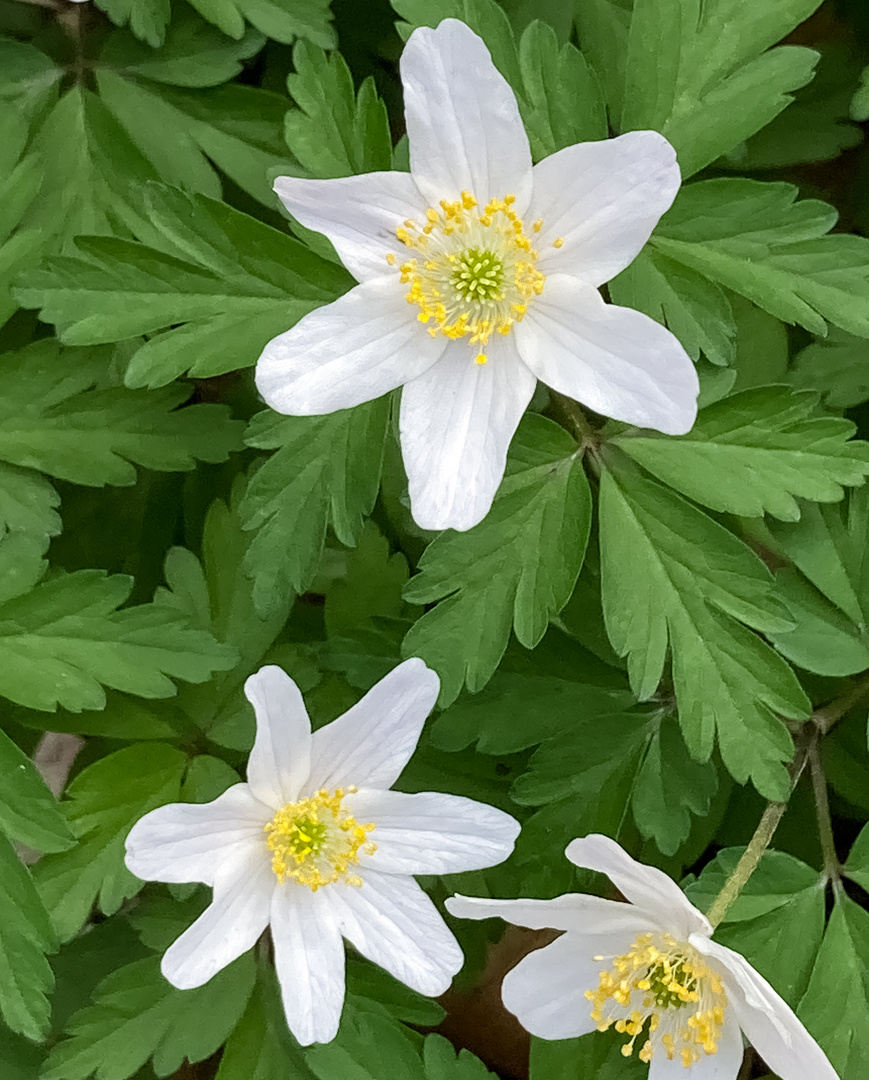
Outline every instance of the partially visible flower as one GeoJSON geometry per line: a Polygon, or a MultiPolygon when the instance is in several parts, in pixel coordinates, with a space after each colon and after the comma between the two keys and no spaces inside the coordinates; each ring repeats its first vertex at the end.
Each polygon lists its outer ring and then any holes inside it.
{"type": "Polygon", "coordinates": [[[313,312],[267,345],[257,365],[256,384],[269,406],[288,415],[318,414],[353,407],[401,386],[400,437],[414,518],[422,527],[468,529],[485,517],[503,475],[509,444],[538,380],[608,416],[675,435],[689,431],[695,419],[698,381],[693,364],[674,335],[643,313],[605,303],[598,289],[634,260],[680,188],[680,174],[673,147],[657,132],[643,131],[565,148],[532,167],[529,144],[514,95],[480,38],[461,22],[447,18],[436,29],[420,28],[411,35],[401,60],[411,173],[382,172],[325,181],[280,176],[274,187],[286,207],[302,225],[325,234],[359,285],[335,302],[313,312]]]}
{"type": "Polygon", "coordinates": [[[419,992],[433,996],[445,991],[462,964],[462,952],[431,900],[410,875],[448,873],[491,866],[509,856],[520,827],[508,814],[470,799],[437,793],[406,794],[389,790],[411,756],[439,690],[439,678],[418,659],[409,659],[391,672],[340,718],[313,733],[297,684],[278,667],[266,666],[247,680],[244,691],[256,710],[257,736],[247,766],[248,783],[235,784],[210,804],[171,804],[148,813],[133,827],[126,841],[127,868],[144,880],[206,883],[214,888],[212,905],[169,947],[162,960],[163,975],[179,989],[198,987],[252,946],[270,925],[287,1024],[301,1044],[330,1041],[337,1033],[344,997],[344,935],[358,951],[419,992]]]}
{"type": "Polygon", "coordinates": [[[627,1037],[621,1053],[650,1063],[649,1080],[736,1080],[743,1058],[742,1033],[781,1080],[838,1080],[826,1055],[776,991],[741,955],[711,940],[712,926],[670,878],[660,871],[636,862],[614,841],[600,834],[572,840],[565,853],[577,866],[605,873],[630,903],[623,903],[583,894],[566,894],[551,900],[494,900],[455,896],[445,903],[452,914],[477,920],[497,916],[521,926],[565,931],[557,940],[527,956],[505,977],[502,989],[504,1003],[530,1033],[545,1039],[568,1039],[613,1027],[627,1037]]]}

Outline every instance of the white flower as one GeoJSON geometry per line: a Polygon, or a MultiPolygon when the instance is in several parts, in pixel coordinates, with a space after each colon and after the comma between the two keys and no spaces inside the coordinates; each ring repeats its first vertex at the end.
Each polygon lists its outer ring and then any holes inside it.
{"type": "Polygon", "coordinates": [[[650,1063],[649,1080],[736,1080],[743,1057],[742,1033],[781,1080],[836,1080],[836,1072],[819,1046],[775,990],[741,955],[711,940],[712,926],[667,875],[630,858],[616,842],[600,834],[572,840],[565,853],[577,866],[605,873],[630,903],[626,904],[583,894],[566,894],[551,900],[490,900],[456,896],[446,902],[454,915],[477,919],[499,916],[515,924],[536,929],[549,927],[565,931],[557,940],[525,957],[503,980],[503,1001],[531,1034],[552,1040],[572,1038],[613,1026],[629,1040],[621,1051],[650,1063]]]}
{"type": "Polygon", "coordinates": [[[538,380],[608,416],[675,435],[687,432],[695,421],[698,381],[693,364],[673,334],[643,313],[604,303],[598,289],[633,261],[678,192],[680,175],[673,147],[657,132],[643,131],[565,148],[532,167],[529,145],[513,92],[494,66],[484,42],[461,22],[447,18],[435,30],[420,28],[411,35],[401,60],[411,170],[324,180],[279,177],[274,189],[298,222],[327,236],[359,285],[335,302],[313,312],[267,345],[257,365],[256,384],[269,406],[289,415],[321,414],[358,405],[403,385],[399,429],[414,518],[422,527],[468,529],[485,517],[503,475],[508,446],[538,380]]]}
{"type": "Polygon", "coordinates": [[[408,659],[384,678],[342,717],[313,733],[298,686],[278,667],[266,666],[248,679],[244,689],[256,712],[257,731],[247,770],[248,782],[234,785],[210,804],[170,804],[146,814],[127,836],[126,866],[142,880],[206,883],[214,888],[212,905],[169,947],[162,960],[163,975],[179,989],[198,987],[252,946],[270,925],[276,966],[288,1025],[301,1044],[330,1041],[338,1029],[344,995],[344,935],[358,951],[419,992],[435,996],[445,991],[462,964],[462,951],[430,899],[410,875],[449,873],[494,865],[509,855],[520,826],[510,815],[470,799],[435,793],[407,794],[389,790],[411,756],[439,691],[439,678],[418,659],[408,659]]]}

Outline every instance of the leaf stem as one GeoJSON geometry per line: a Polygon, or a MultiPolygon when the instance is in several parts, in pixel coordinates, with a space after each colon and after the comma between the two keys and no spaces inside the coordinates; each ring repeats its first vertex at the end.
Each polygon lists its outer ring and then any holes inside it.
{"type": "Polygon", "coordinates": [[[550,391],[550,399],[554,410],[564,422],[564,424],[577,441],[583,448],[596,446],[598,442],[598,434],[591,425],[581,407],[576,401],[568,396],[555,391],[550,391]]]}
{"type": "Polygon", "coordinates": [[[842,890],[841,867],[835,847],[829,803],[827,784],[820,756],[818,739],[810,744],[808,754],[819,833],[824,863],[824,872],[833,885],[834,890],[837,894],[842,890]]]}

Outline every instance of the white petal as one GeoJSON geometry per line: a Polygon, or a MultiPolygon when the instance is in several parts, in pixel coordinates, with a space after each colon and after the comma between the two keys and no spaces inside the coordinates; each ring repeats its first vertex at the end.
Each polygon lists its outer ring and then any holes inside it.
{"type": "Polygon", "coordinates": [[[142,880],[180,883],[193,882],[213,884],[215,875],[225,861],[235,862],[245,846],[263,847],[263,825],[272,817],[272,810],[253,797],[248,784],[235,784],[209,804],[172,804],[155,809],[139,820],[127,835],[125,861],[128,869],[142,880]]]}
{"type": "Polygon", "coordinates": [[[536,929],[552,928],[588,937],[592,944],[591,953],[610,955],[627,951],[632,941],[640,934],[662,931],[662,921],[651,918],[632,905],[585,894],[564,894],[552,899],[530,899],[502,900],[455,895],[444,902],[447,909],[454,916],[478,920],[495,917],[501,918],[515,925],[536,929]]]}
{"type": "Polygon", "coordinates": [[[363,874],[363,884],[359,887],[338,883],[324,890],[342,933],[360,953],[412,988],[425,995],[436,996],[446,991],[464,961],[457,942],[429,897],[411,877],[380,874],[366,867],[363,874]]]}
{"type": "Polygon", "coordinates": [[[666,328],[636,310],[605,303],[599,293],[567,274],[549,275],[542,295],[531,302],[525,319],[515,327],[518,349],[527,366],[548,386],[577,400],[605,416],[675,435],[687,433],[696,419],[699,384],[695,367],[676,337],[666,328]]]}
{"type": "Polygon", "coordinates": [[[485,43],[462,22],[446,18],[436,29],[420,28],[412,33],[401,58],[406,124],[409,139],[411,172],[418,187],[435,208],[442,199],[456,199],[463,190],[470,190],[481,203],[510,194],[516,195],[515,210],[521,215],[527,207],[531,192],[531,158],[529,145],[513,91],[495,67],[485,43]]]}
{"type": "Polygon", "coordinates": [[[693,933],[711,935],[711,927],[705,916],[693,906],[679,887],[662,871],[638,862],[629,856],[619,844],[610,838],[598,833],[573,840],[566,848],[566,855],[577,866],[606,874],[627,900],[656,921],[677,939],[685,940],[693,933]]]}
{"type": "Polygon", "coordinates": [[[416,522],[425,529],[469,529],[485,518],[503,477],[509,444],[534,391],[537,379],[521,360],[512,336],[494,338],[486,348],[488,363],[475,363],[476,348],[463,341],[451,342],[437,364],[403,388],[400,413],[400,440],[408,479],[412,513],[416,522]]]}
{"type": "Polygon", "coordinates": [[[718,961],[728,998],[728,1005],[733,1011],[745,1035],[769,1068],[786,1080],[837,1080],[837,1075],[824,1052],[787,1004],[766,980],[740,954],[696,933],[689,941],[699,952],[718,961]]]}
{"type": "Polygon", "coordinates": [[[408,218],[424,221],[426,204],[409,173],[377,172],[337,179],[316,180],[284,176],[276,179],[274,189],[289,212],[305,227],[324,234],[333,244],[344,265],[359,282],[387,273],[386,255],[403,249],[396,236],[396,230],[408,218]]]}
{"type": "Polygon", "coordinates": [[[388,788],[395,782],[415,749],[426,718],[436,702],[440,685],[438,676],[418,658],[411,658],[402,663],[382,679],[355,705],[335,721],[317,730],[313,735],[311,773],[308,786],[310,792],[323,788],[358,786],[388,788]]]}
{"type": "Polygon", "coordinates": [[[213,903],[169,948],[162,958],[161,971],[168,981],[180,989],[192,989],[204,984],[218,972],[252,947],[268,924],[272,896],[276,883],[266,851],[247,849],[246,854],[231,866],[224,866],[215,877],[213,903]]]}
{"type": "Polygon", "coordinates": [[[444,353],[445,338],[432,338],[417,320],[407,301],[397,272],[357,286],[334,302],[312,311],[289,330],[268,342],[258,361],[255,375],[257,388],[268,405],[286,415],[318,415],[352,407],[377,398],[425,372],[444,353]]]}
{"type": "Polygon", "coordinates": [[[743,1042],[738,1023],[730,1010],[727,1010],[724,1027],[716,1054],[703,1056],[686,1071],[679,1056],[669,1061],[663,1046],[659,1043],[655,1048],[649,1069],[648,1080],[712,1080],[737,1080],[744,1054],[743,1042]]]}
{"type": "Polygon", "coordinates": [[[301,1045],[330,1042],[335,1036],[339,1026],[345,991],[345,957],[340,932],[325,898],[325,889],[315,893],[305,886],[291,881],[275,889],[272,907],[271,930],[274,944],[275,964],[288,1026],[301,1045]]]}
{"type": "Polygon", "coordinates": [[[509,815],[493,807],[467,798],[437,793],[408,794],[399,792],[366,789],[348,797],[346,804],[358,821],[375,823],[370,839],[378,845],[375,853],[365,863],[382,872],[398,874],[443,874],[487,867],[500,863],[511,853],[520,829],[519,823],[509,815]]]}
{"type": "Polygon", "coordinates": [[[311,732],[309,718],[300,692],[296,684],[281,668],[271,665],[262,668],[245,681],[244,691],[255,710],[257,726],[255,743],[248,760],[247,773],[249,785],[256,797],[275,810],[295,800],[309,773],[311,753],[311,732]]]}
{"type": "Polygon", "coordinates": [[[591,1004],[585,996],[585,991],[597,989],[601,963],[594,961],[588,951],[587,943],[566,934],[550,944],[527,955],[503,978],[502,997],[505,1007],[516,1016],[528,1032],[538,1037],[552,1040],[574,1038],[596,1030],[596,1023],[590,1019],[591,1004]]]}
{"type": "Polygon", "coordinates": [[[682,182],[674,148],[663,136],[653,131],[637,131],[601,141],[576,144],[559,151],[535,165],[533,175],[532,215],[543,219],[543,227],[534,244],[540,252],[539,268],[545,273],[564,271],[595,287],[607,282],[632,262],[647,241],[659,219],[670,207],[682,182]],[[560,236],[564,243],[558,250],[551,245],[560,236]]]}

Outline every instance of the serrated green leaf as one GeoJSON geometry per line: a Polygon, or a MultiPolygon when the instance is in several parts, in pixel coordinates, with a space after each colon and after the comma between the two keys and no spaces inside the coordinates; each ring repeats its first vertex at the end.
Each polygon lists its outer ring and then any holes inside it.
{"type": "Polygon", "coordinates": [[[438,1002],[419,993],[406,986],[384,970],[365,960],[347,957],[347,994],[354,999],[363,999],[386,1007],[391,1015],[396,1019],[409,1024],[434,1027],[444,1019],[446,1012],[438,1002]]]}
{"type": "Polygon", "coordinates": [[[34,1040],[44,1039],[48,1031],[50,1018],[50,1003],[47,996],[54,986],[54,977],[44,953],[54,950],[55,939],[47,914],[27,869],[20,861],[9,841],[0,835],[0,988],[0,1011],[7,1025],[14,1031],[34,1040]]]}
{"type": "Polygon", "coordinates": [[[402,589],[409,576],[407,560],[402,552],[392,553],[388,542],[373,522],[367,520],[360,534],[356,548],[348,554],[346,574],[331,584],[326,595],[324,615],[327,635],[330,639],[348,633],[361,624],[369,624],[374,617],[399,618],[403,611],[402,589]]]}
{"type": "Polygon", "coordinates": [[[3,36],[0,40],[0,100],[7,101],[13,104],[15,112],[21,113],[27,121],[40,114],[58,98],[58,86],[64,72],[48,56],[33,44],[3,36]]]}
{"type": "Polygon", "coordinates": [[[525,648],[533,648],[541,639],[549,623],[569,599],[582,565],[591,522],[591,495],[576,442],[562,429],[534,413],[524,417],[511,446],[507,475],[485,520],[467,532],[444,531],[426,550],[419,564],[419,572],[405,587],[404,598],[413,603],[441,602],[415,623],[402,644],[403,656],[421,656],[441,677],[440,705],[450,705],[465,683],[473,693],[483,688],[495,671],[507,645],[512,627],[525,648]]]}
{"type": "Polygon", "coordinates": [[[93,1005],[73,1015],[66,1029],[69,1037],[53,1047],[42,1075],[44,1080],[86,1080],[93,1075],[96,1080],[126,1080],[150,1059],[157,1077],[170,1076],[187,1060],[196,1062],[210,1056],[224,1042],[243,1015],[254,986],[255,966],[252,955],[243,956],[198,989],[178,991],[162,977],[157,956],[125,966],[103,980],[96,989],[93,1005]]]}
{"type": "Polygon", "coordinates": [[[713,762],[697,763],[688,753],[675,719],[665,717],[651,736],[645,756],[638,772],[631,799],[633,817],[638,829],[645,838],[653,838],[661,853],[673,856],[690,835],[693,815],[706,816],[709,812],[711,801],[718,788],[718,774],[713,762]]]}
{"type": "Polygon", "coordinates": [[[336,43],[335,31],[331,23],[330,0],[190,0],[191,5],[206,19],[229,36],[237,39],[242,37],[246,20],[267,37],[283,43],[291,43],[298,37],[304,38],[323,48],[333,48],[336,43]]]}
{"type": "Polygon", "coordinates": [[[432,1034],[426,1037],[423,1049],[423,1060],[425,1080],[489,1080],[496,1075],[489,1071],[481,1060],[466,1049],[456,1050],[446,1038],[437,1034],[432,1034]]]}
{"type": "Polygon", "coordinates": [[[741,179],[714,179],[683,186],[672,208],[662,219],[651,241],[655,249],[698,274],[738,293],[781,320],[802,325],[814,333],[825,335],[828,322],[862,336],[869,336],[869,239],[842,234],[827,235],[836,222],[838,212],[826,203],[809,199],[796,203],[797,188],[787,184],[741,179]]]}
{"type": "Polygon", "coordinates": [[[78,240],[79,256],[51,259],[46,268],[31,273],[17,293],[23,304],[43,307],[42,318],[59,324],[62,339],[71,343],[90,344],[114,341],[162,330],[135,352],[124,377],[128,387],[162,387],[186,371],[201,378],[254,364],[266,342],[290,326],[309,310],[340,295],[350,280],[343,269],[316,256],[297,241],[221,203],[155,185],[141,190],[142,216],[151,246],[108,237],[78,240]]]}
{"type": "Polygon", "coordinates": [[[691,755],[701,761],[709,758],[716,735],[724,764],[739,783],[751,779],[768,798],[785,798],[791,784],[782,763],[793,755],[792,740],[778,715],[796,719],[808,715],[810,705],[790,667],[747,626],[766,631],[785,630],[790,626],[772,595],[772,577],[760,559],[741,541],[674,493],[635,474],[627,464],[613,457],[601,475],[600,530],[602,588],[605,623],[615,650],[628,658],[630,681],[641,700],[653,695],[661,679],[669,643],[680,724],[691,755]]]}
{"type": "MultiPolygon", "coordinates": [[[[772,850],[766,852],[741,893],[728,909],[721,924],[716,930],[716,940],[742,954],[767,979],[792,1007],[796,1006],[806,989],[824,930],[825,914],[825,878],[816,870],[790,855],[772,850]]],[[[698,879],[685,887],[688,898],[703,911],[707,911],[736,866],[745,848],[725,848],[704,869],[698,879]]]]}
{"type": "Polygon", "coordinates": [[[72,846],[74,841],[56,801],[31,761],[4,731],[0,731],[0,828],[7,836],[41,852],[53,852],[62,851],[72,846]]]}
{"type": "Polygon", "coordinates": [[[62,525],[60,515],[55,511],[60,503],[60,497],[51,483],[39,473],[2,462],[0,466],[0,536],[7,531],[23,533],[41,543],[48,538],[60,534],[62,525]]]}
{"type": "Polygon", "coordinates": [[[103,685],[145,697],[169,697],[177,692],[169,676],[193,682],[204,682],[214,670],[223,670],[235,664],[235,652],[215,641],[210,633],[194,627],[169,594],[157,595],[152,603],[118,610],[131,592],[133,580],[120,574],[110,577],[103,571],[89,569],[52,577],[36,584],[44,567],[37,552],[20,547],[13,534],[0,542],[0,569],[22,584],[21,592],[0,604],[0,694],[28,707],[52,711],[59,704],[72,711],[105,706],[103,685]]]}
{"type": "Polygon", "coordinates": [[[95,0],[95,5],[101,10],[118,26],[129,26],[131,33],[155,49],[164,44],[165,33],[171,17],[171,0],[95,0]]]}
{"type": "Polygon", "coordinates": [[[606,138],[608,132],[603,95],[596,76],[581,53],[570,43],[561,43],[552,27],[535,19],[526,29],[519,42],[519,62],[522,80],[520,107],[535,161],[576,143],[606,138]]]}
{"type": "Polygon", "coordinates": [[[747,5],[740,0],[717,0],[701,4],[699,0],[635,0],[627,42],[623,106],[616,123],[620,131],[655,129],[663,133],[676,148],[683,176],[687,178],[770,123],[793,99],[790,93],[810,82],[818,56],[813,50],[791,45],[766,51],[817,9],[821,0],[781,0],[775,4],[747,5]]]}
{"type": "Polygon", "coordinates": [[[153,742],[134,744],[98,760],[81,771],[67,788],[68,801],[62,803],[70,827],[79,842],[71,851],[44,856],[36,865],[34,873],[39,890],[60,939],[64,941],[76,934],[88,917],[95,902],[104,914],[113,914],[127,898],[136,894],[143,884],[126,869],[123,860],[125,838],[133,824],[149,810],[179,799],[181,780],[188,760],[183,752],[166,744],[153,742]]]}
{"type": "Polygon", "coordinates": [[[798,1015],[825,1051],[841,1080],[861,1080],[869,1069],[869,914],[848,897],[839,895],[821,945],[807,991],[799,1006],[798,1015]]]}
{"type": "Polygon", "coordinates": [[[189,386],[174,386],[152,393],[96,385],[104,381],[105,358],[99,351],[61,350],[55,341],[37,342],[18,352],[3,354],[3,392],[0,404],[0,459],[14,465],[38,469],[55,477],[86,485],[131,484],[137,479],[133,463],[160,471],[191,470],[197,459],[212,462],[225,461],[231,451],[242,448],[242,422],[231,420],[227,406],[201,403],[180,409],[193,389],[189,386]]]}
{"type": "Polygon", "coordinates": [[[773,121],[743,144],[737,146],[719,163],[741,172],[786,166],[806,162],[826,161],[859,144],[863,138],[861,130],[848,121],[853,92],[860,70],[859,60],[847,49],[834,44],[823,43],[815,75],[810,83],[797,91],[792,102],[773,121]]]}
{"type": "Polygon", "coordinates": [[[422,1061],[410,1032],[392,1019],[387,1012],[355,1008],[351,1002],[346,1002],[338,1035],[331,1043],[314,1045],[304,1053],[308,1067],[318,1080],[380,1080],[384,1075],[400,1077],[404,1080],[425,1080],[422,1061]]]}
{"type": "Polygon", "coordinates": [[[377,497],[390,404],[388,395],[351,410],[343,410],[326,416],[284,417],[265,409],[252,420],[247,437],[248,445],[278,450],[252,475],[239,511],[245,530],[256,530],[244,559],[245,572],[253,579],[254,606],[264,615],[293,592],[303,592],[316,574],[329,524],[343,544],[354,547],[377,497]]]}
{"type": "Polygon", "coordinates": [[[356,95],[350,70],[340,53],[327,54],[306,42],[298,42],[293,49],[294,71],[287,76],[287,87],[298,108],[287,111],[284,122],[284,136],[288,147],[304,168],[316,177],[330,178],[393,168],[392,144],[386,108],[377,94],[373,78],[368,76],[356,95]]]}
{"type": "Polygon", "coordinates": [[[738,295],[731,295],[731,302],[737,330],[735,363],[737,374],[735,389],[739,391],[754,387],[786,382],[789,359],[789,344],[787,327],[778,319],[738,295]]]}
{"type": "Polygon", "coordinates": [[[639,310],[667,327],[674,333],[693,360],[697,361],[702,353],[712,364],[727,365],[734,361],[736,327],[730,301],[726,292],[715,283],[689,270],[648,245],[633,262],[608,285],[613,302],[639,310]]]}
{"type": "Polygon", "coordinates": [[[690,434],[677,437],[626,434],[611,441],[660,480],[697,502],[719,511],[750,517],[767,513],[786,521],[797,521],[801,512],[794,496],[820,502],[839,501],[844,495],[843,485],[861,485],[869,471],[869,443],[849,441],[857,428],[849,420],[816,414],[817,397],[811,394],[797,395],[782,386],[751,388],[702,409],[690,434]]]}
{"type": "Polygon", "coordinates": [[[833,327],[826,339],[819,339],[800,351],[794,358],[790,379],[796,388],[820,391],[827,405],[835,409],[847,409],[861,404],[869,398],[869,341],[833,327]]]}
{"type": "Polygon", "coordinates": [[[0,1067],[3,1071],[3,1075],[13,1080],[38,1080],[46,1055],[46,1049],[14,1033],[4,1025],[0,1025],[0,1067]]]}

